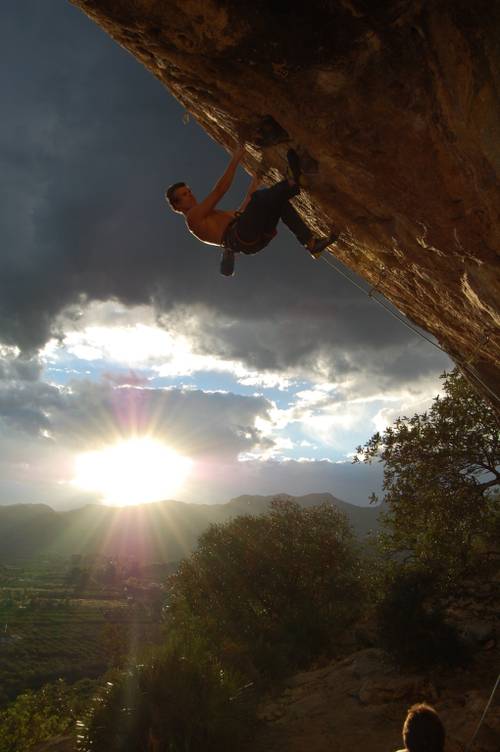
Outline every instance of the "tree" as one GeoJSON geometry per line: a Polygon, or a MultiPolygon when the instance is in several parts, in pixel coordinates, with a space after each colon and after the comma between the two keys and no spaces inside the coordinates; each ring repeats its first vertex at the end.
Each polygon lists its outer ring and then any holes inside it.
{"type": "Polygon", "coordinates": [[[400,664],[412,669],[425,670],[439,666],[463,665],[467,659],[467,650],[460,640],[456,627],[447,622],[445,610],[439,596],[438,584],[433,574],[414,567],[401,567],[390,577],[386,578],[386,589],[375,610],[375,621],[379,644],[400,664]]]}
{"type": "Polygon", "coordinates": [[[255,722],[249,705],[237,700],[235,687],[220,667],[173,645],[151,655],[146,662],[125,671],[110,673],[100,693],[96,694],[89,709],[78,722],[79,736],[79,751],[84,752],[128,752],[132,750],[142,750],[178,752],[228,752],[240,746],[255,722]]]}
{"type": "Polygon", "coordinates": [[[288,500],[273,500],[270,513],[259,516],[241,516],[225,524],[212,526],[200,539],[197,551],[183,563],[172,580],[170,603],[171,624],[182,632],[204,635],[222,661],[245,673],[276,674],[307,663],[315,656],[334,651],[337,638],[354,621],[360,606],[359,564],[353,536],[345,516],[333,506],[325,505],[304,509],[288,500]]]}
{"type": "Polygon", "coordinates": [[[73,691],[62,679],[52,684],[47,684],[36,692],[29,690],[19,695],[14,702],[0,712],[0,752],[26,752],[39,742],[44,741],[61,733],[68,732],[75,720],[74,708],[75,704],[75,696],[73,691]]]}
{"type": "Polygon", "coordinates": [[[463,574],[476,547],[492,539],[491,529],[498,526],[498,497],[494,489],[500,485],[500,445],[498,420],[491,406],[483,401],[459,372],[442,375],[444,396],[437,396],[428,412],[398,419],[381,434],[377,433],[362,447],[357,450],[366,463],[377,459],[384,463],[384,500],[387,504],[385,544],[389,550],[406,553],[420,563],[438,569],[443,566],[450,577],[463,574]]]}

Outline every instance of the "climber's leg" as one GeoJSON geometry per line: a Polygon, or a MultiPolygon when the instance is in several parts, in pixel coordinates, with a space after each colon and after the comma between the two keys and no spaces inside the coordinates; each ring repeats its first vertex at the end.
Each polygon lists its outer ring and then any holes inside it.
{"type": "Polygon", "coordinates": [[[304,247],[317,259],[324,249],[336,240],[336,233],[325,237],[315,237],[289,202],[289,199],[300,192],[300,187],[292,181],[285,180],[268,188],[255,191],[252,195],[250,202],[235,222],[230,225],[227,232],[225,245],[235,251],[250,254],[255,253],[263,249],[276,234],[276,226],[281,218],[304,247]]]}
{"type": "Polygon", "coordinates": [[[288,204],[288,199],[300,192],[300,187],[285,180],[268,188],[258,190],[253,193],[249,203],[236,222],[238,234],[244,241],[249,242],[261,236],[273,237],[283,211],[288,204]]]}
{"type": "Polygon", "coordinates": [[[284,207],[281,216],[282,221],[286,224],[302,245],[305,246],[314,258],[318,258],[327,247],[337,240],[338,234],[332,231],[326,236],[317,238],[305,224],[300,216],[291,204],[287,202],[284,207]]]}
{"type": "Polygon", "coordinates": [[[301,217],[290,203],[287,201],[282,210],[281,215],[282,220],[296,237],[301,244],[305,246],[313,238],[313,234],[303,221],[301,217]]]}
{"type": "Polygon", "coordinates": [[[300,188],[291,181],[286,180],[269,188],[255,191],[245,209],[234,221],[230,223],[224,235],[222,244],[224,249],[221,259],[221,273],[225,276],[232,276],[234,269],[234,253],[254,254],[264,249],[277,233],[276,227],[289,198],[299,192],[300,188]]]}

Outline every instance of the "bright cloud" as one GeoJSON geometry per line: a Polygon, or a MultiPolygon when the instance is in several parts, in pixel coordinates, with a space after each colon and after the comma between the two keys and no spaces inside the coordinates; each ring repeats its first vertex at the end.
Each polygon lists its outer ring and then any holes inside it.
{"type": "MultiPolygon", "coordinates": [[[[191,331],[191,335],[158,326],[152,307],[140,306],[133,308],[127,308],[116,302],[92,303],[76,316],[62,316],[66,333],[61,340],[51,339],[42,350],[42,357],[46,363],[55,366],[63,353],[83,361],[109,361],[133,368],[150,368],[159,378],[174,378],[200,373],[227,373],[243,386],[258,386],[263,388],[285,390],[293,384],[291,378],[281,373],[251,369],[241,360],[229,359],[197,350],[197,338],[194,333],[197,328],[196,317],[192,315],[182,321],[183,327],[191,331]]],[[[165,322],[172,326],[172,322],[164,318],[165,322]]]]}

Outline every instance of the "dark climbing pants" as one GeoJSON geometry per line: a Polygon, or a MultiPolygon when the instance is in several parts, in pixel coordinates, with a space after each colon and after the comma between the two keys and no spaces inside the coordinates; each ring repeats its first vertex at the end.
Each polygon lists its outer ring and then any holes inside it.
{"type": "Polygon", "coordinates": [[[289,182],[285,180],[269,188],[261,189],[254,192],[246,208],[228,227],[223,238],[223,245],[227,250],[249,254],[253,254],[263,249],[276,234],[276,227],[280,219],[286,224],[302,245],[306,244],[311,237],[311,232],[291,205],[288,200],[300,192],[300,187],[296,185],[290,186],[289,182]]]}

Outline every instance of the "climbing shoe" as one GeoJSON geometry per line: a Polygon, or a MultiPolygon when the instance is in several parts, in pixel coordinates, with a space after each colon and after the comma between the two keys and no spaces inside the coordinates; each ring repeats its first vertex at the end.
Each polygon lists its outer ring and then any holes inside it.
{"type": "Polygon", "coordinates": [[[229,249],[225,248],[221,256],[220,269],[221,274],[228,277],[234,276],[234,264],[235,266],[234,252],[229,249]]]}
{"type": "Polygon", "coordinates": [[[321,238],[315,238],[312,246],[307,246],[308,251],[314,259],[318,259],[326,248],[335,242],[338,238],[338,233],[332,231],[329,235],[321,238]]]}
{"type": "Polygon", "coordinates": [[[295,150],[291,148],[287,152],[287,159],[290,170],[293,177],[294,182],[298,185],[300,185],[300,178],[302,173],[301,168],[300,158],[298,154],[295,150]]]}

